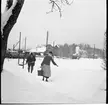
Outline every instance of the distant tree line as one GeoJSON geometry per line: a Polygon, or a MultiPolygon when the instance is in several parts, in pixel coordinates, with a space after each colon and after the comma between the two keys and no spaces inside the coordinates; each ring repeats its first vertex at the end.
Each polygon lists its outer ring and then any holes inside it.
{"type": "MultiPolygon", "coordinates": [[[[53,46],[53,50],[52,50],[54,55],[56,56],[63,57],[71,58],[74,53],[75,55],[75,52],[77,44],[74,43],[69,45],[70,44],[65,43],[64,45],[59,45],[53,46]]],[[[91,47],[89,44],[85,44],[81,43],[82,44],[78,44],[81,50],[83,51],[81,55],[83,56],[84,54],[84,57],[89,58],[94,58],[92,57],[96,56],[100,58],[103,58],[104,57],[103,52],[103,50],[98,48],[91,47]]]]}
{"type": "Polygon", "coordinates": [[[81,57],[88,58],[101,58],[105,59],[106,55],[105,57],[106,53],[105,55],[105,50],[101,49],[95,47],[95,49],[92,45],[92,47],[88,44],[82,44],[84,43],[79,44],[75,44],[75,43],[68,45],[70,44],[65,43],[64,45],[57,45],[53,46],[50,44],[49,43],[46,47],[46,51],[43,53],[45,54],[50,51],[52,51],[54,56],[62,57],[71,58],[72,58],[73,54],[77,53],[76,52],[76,46],[78,45],[80,47],[81,51],[80,53],[81,57]]]}

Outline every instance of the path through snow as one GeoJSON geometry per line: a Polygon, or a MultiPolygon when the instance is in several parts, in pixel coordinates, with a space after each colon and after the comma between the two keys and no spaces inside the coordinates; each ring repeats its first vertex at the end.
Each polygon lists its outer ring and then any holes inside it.
{"type": "Polygon", "coordinates": [[[3,102],[27,102],[46,103],[105,103],[106,96],[105,92],[100,88],[105,88],[106,74],[106,73],[101,67],[102,60],[100,59],[94,59],[96,60],[90,59],[82,59],[78,60],[64,59],[55,59],[55,60],[59,66],[60,67],[57,67],[51,64],[52,71],[52,75],[48,82],[46,82],[42,81],[42,77],[37,76],[37,71],[39,68],[42,61],[42,59],[38,58],[37,58],[33,73],[32,74],[27,72],[27,66],[26,64],[23,70],[21,66],[18,66],[17,61],[17,60],[10,59],[9,62],[6,58],[4,66],[4,71],[2,74],[2,92],[3,102]]]}

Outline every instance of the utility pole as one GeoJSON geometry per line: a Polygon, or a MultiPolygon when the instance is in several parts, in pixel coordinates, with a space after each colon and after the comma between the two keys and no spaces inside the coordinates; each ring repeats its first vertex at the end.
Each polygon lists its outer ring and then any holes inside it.
{"type": "Polygon", "coordinates": [[[49,34],[48,30],[47,32],[46,43],[46,49],[47,51],[48,40],[49,34]]]}
{"type": "Polygon", "coordinates": [[[13,45],[13,52],[14,50],[14,43],[13,45]]]}
{"type": "MultiPolygon", "coordinates": [[[[24,52],[23,63],[23,70],[24,68],[24,63],[26,55],[24,52]]],[[[25,49],[24,49],[26,53],[26,36],[25,38],[25,49]]]]}
{"type": "MultiPolygon", "coordinates": [[[[18,54],[19,52],[19,56],[20,58],[20,53],[21,41],[21,33],[20,31],[19,42],[19,49],[18,54]]],[[[19,63],[19,57],[18,59],[18,65],[19,63]]]]}
{"type": "Polygon", "coordinates": [[[26,36],[25,38],[25,52],[26,50],[26,36]]]}
{"type": "Polygon", "coordinates": [[[55,45],[55,41],[53,41],[53,48],[55,45]]]}
{"type": "Polygon", "coordinates": [[[94,46],[93,58],[95,58],[95,43],[94,46]]]}
{"type": "Polygon", "coordinates": [[[16,44],[13,44],[13,50],[15,50],[15,47],[19,44],[19,40],[16,44]]]}

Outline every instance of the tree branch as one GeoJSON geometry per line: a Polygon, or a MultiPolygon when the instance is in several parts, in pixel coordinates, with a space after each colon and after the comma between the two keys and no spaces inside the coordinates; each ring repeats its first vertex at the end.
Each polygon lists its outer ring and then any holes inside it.
{"type": "Polygon", "coordinates": [[[62,16],[61,11],[61,9],[55,1],[54,3],[58,8],[60,14],[60,18],[62,16]]]}
{"type": "Polygon", "coordinates": [[[58,12],[59,10],[60,16],[61,17],[62,16],[60,4],[58,3],[61,3],[61,5],[68,4],[66,5],[71,5],[72,4],[74,0],[73,0],[70,4],[68,0],[49,0],[50,2],[51,5],[52,3],[51,11],[47,12],[48,13],[53,12],[54,8],[57,7],[58,12]]]}
{"type": "Polygon", "coordinates": [[[7,0],[6,9],[5,10],[6,12],[9,8],[10,10],[11,5],[12,7],[13,1],[14,0],[7,0]]]}
{"type": "Polygon", "coordinates": [[[74,0],[73,0],[70,4],[68,0],[65,0],[65,1],[67,5],[71,5],[72,4],[74,0]]]}
{"type": "Polygon", "coordinates": [[[20,12],[25,0],[16,0],[16,1],[7,12],[8,13],[9,11],[10,14],[7,19],[8,20],[4,20],[8,22],[4,25],[3,30],[3,34],[4,40],[8,40],[7,39],[11,30],[16,22],[20,12]],[[12,13],[11,14],[11,12],[12,12],[12,13]]]}
{"type": "Polygon", "coordinates": [[[47,12],[48,13],[53,12],[55,6],[56,7],[57,7],[59,11],[60,15],[60,18],[62,16],[61,12],[61,8],[60,7],[56,2],[58,2],[58,0],[53,1],[55,0],[50,0],[50,4],[52,4],[52,6],[51,11],[47,12]]]}

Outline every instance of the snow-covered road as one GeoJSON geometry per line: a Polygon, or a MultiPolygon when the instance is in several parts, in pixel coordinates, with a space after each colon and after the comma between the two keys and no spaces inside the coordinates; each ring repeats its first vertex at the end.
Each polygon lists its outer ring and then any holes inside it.
{"type": "Polygon", "coordinates": [[[90,59],[83,59],[83,58],[79,60],[65,59],[59,59],[55,58],[56,63],[60,66],[58,67],[57,67],[51,64],[51,67],[52,75],[48,82],[46,82],[42,81],[42,77],[37,76],[37,71],[39,68],[42,61],[42,58],[37,58],[33,73],[32,74],[27,72],[27,66],[26,64],[23,70],[22,66],[18,66],[17,60],[11,59],[8,61],[6,58],[4,66],[4,71],[1,76],[2,82],[2,102],[19,102],[23,103],[23,102],[48,103],[105,103],[106,99],[106,91],[102,90],[106,88],[106,72],[101,68],[102,60],[100,59],[94,59],[96,60],[90,59]]]}

